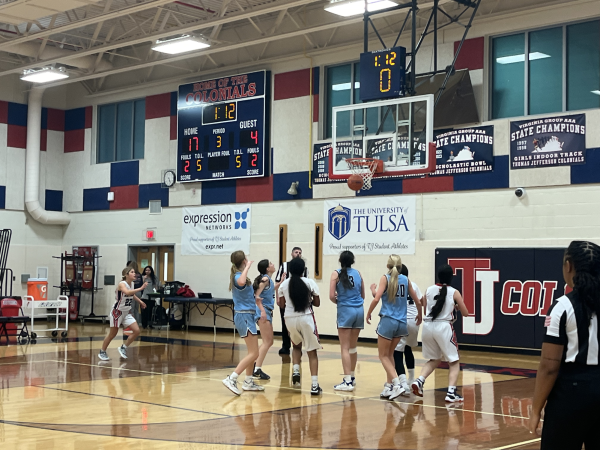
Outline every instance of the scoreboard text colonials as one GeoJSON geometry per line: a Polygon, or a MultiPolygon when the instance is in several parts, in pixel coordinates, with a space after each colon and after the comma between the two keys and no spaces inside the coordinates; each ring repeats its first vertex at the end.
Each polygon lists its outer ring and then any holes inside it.
{"type": "Polygon", "coordinates": [[[265,120],[265,112],[266,72],[262,71],[179,86],[178,115],[178,182],[199,181],[264,176],[265,120]]]}
{"type": "Polygon", "coordinates": [[[405,87],[405,71],[406,49],[403,47],[394,47],[394,48],[364,53],[360,55],[360,95],[361,101],[375,100],[399,97],[404,95],[405,87]]]}

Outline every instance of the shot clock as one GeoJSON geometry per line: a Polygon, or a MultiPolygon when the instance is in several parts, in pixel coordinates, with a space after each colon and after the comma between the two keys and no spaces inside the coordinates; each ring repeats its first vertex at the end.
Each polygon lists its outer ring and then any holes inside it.
{"type": "Polygon", "coordinates": [[[266,115],[268,72],[261,71],[183,85],[179,86],[178,105],[178,158],[177,181],[182,182],[203,181],[252,177],[260,177],[265,175],[265,149],[268,135],[266,115]]]}
{"type": "Polygon", "coordinates": [[[375,51],[360,54],[360,97],[361,101],[385,99],[403,96],[405,92],[406,50],[404,47],[396,47],[388,49],[375,51]]]}

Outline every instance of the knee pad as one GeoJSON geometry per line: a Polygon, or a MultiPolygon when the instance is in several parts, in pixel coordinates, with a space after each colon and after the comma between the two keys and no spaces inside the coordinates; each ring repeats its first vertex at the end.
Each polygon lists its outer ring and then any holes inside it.
{"type": "Polygon", "coordinates": [[[349,354],[356,354],[357,352],[357,348],[353,348],[349,349],[349,354]]]}

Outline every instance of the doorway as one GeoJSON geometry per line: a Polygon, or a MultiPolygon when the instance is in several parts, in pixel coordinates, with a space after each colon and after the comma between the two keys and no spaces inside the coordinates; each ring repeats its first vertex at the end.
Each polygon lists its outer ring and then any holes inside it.
{"type": "Polygon", "coordinates": [[[175,254],[173,245],[164,245],[160,246],[129,246],[129,258],[137,262],[141,273],[147,265],[154,268],[155,273],[161,284],[163,284],[167,281],[174,281],[174,256],[175,254]]]}

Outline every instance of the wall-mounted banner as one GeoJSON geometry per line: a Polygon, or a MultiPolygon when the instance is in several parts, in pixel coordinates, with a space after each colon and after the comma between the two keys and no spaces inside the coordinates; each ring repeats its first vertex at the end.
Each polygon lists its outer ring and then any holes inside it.
{"type": "MultiPolygon", "coordinates": [[[[347,180],[339,179],[329,179],[329,157],[332,147],[332,143],[327,143],[313,144],[313,167],[312,172],[313,180],[313,184],[318,184],[334,182],[344,182],[347,180]]],[[[342,150],[342,151],[346,158],[362,157],[362,141],[343,141],[338,143],[342,150]]],[[[347,168],[346,164],[342,162],[343,165],[347,168]]]]}
{"type": "Polygon", "coordinates": [[[448,175],[476,173],[493,171],[493,126],[481,126],[472,128],[453,130],[437,133],[434,137],[437,146],[436,159],[436,171],[433,175],[448,175]]]}
{"type": "Polygon", "coordinates": [[[207,206],[191,208],[183,208],[181,248],[182,255],[229,255],[233,252],[239,250],[249,253],[250,241],[251,204],[238,204],[232,205],[207,206]]]}
{"type": "Polygon", "coordinates": [[[463,344],[540,349],[542,344],[545,332],[545,316],[553,301],[569,291],[564,282],[562,271],[564,248],[503,248],[499,249],[487,248],[437,248],[435,254],[435,268],[448,263],[454,270],[455,275],[451,285],[460,291],[470,315],[466,317],[459,315],[454,327],[459,345],[463,344]]]}
{"type": "Polygon", "coordinates": [[[391,197],[356,199],[330,200],[324,201],[324,223],[327,224],[324,236],[323,253],[327,255],[336,255],[345,250],[349,250],[356,254],[368,254],[372,255],[385,254],[415,254],[416,196],[397,196],[391,197]]]}
{"type": "Polygon", "coordinates": [[[555,166],[567,166],[585,163],[586,148],[585,139],[586,131],[585,114],[578,114],[574,115],[550,117],[524,121],[510,122],[510,147],[511,169],[533,168],[555,166]]]}

